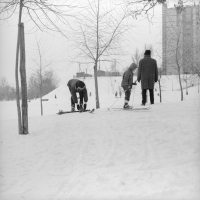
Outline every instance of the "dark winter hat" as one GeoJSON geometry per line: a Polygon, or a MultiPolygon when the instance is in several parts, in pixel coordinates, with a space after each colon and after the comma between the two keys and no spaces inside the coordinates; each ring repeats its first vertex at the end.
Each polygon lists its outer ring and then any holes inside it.
{"type": "Polygon", "coordinates": [[[85,83],[81,81],[80,81],[78,82],[77,83],[77,88],[84,89],[85,87],[85,83]]]}
{"type": "Polygon", "coordinates": [[[131,71],[132,71],[137,68],[137,65],[134,63],[132,63],[129,68],[131,71]]]}
{"type": "Polygon", "coordinates": [[[144,54],[145,55],[151,55],[151,51],[150,50],[146,50],[144,54]]]}

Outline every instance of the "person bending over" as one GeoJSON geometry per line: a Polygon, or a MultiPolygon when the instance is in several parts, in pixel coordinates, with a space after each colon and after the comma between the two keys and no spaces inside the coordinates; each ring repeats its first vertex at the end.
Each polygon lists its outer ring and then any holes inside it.
{"type": "Polygon", "coordinates": [[[72,112],[75,111],[75,105],[77,106],[77,110],[82,111],[86,110],[87,107],[88,97],[86,86],[84,82],[77,79],[72,79],[68,81],[67,85],[70,91],[71,95],[71,110],[72,112]],[[77,92],[78,93],[79,93],[80,100],[78,104],[77,92]]]}

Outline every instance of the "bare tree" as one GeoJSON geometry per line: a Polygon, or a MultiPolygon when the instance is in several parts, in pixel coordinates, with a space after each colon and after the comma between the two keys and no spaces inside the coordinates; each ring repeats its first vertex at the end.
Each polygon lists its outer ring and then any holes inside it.
{"type": "Polygon", "coordinates": [[[24,127],[23,122],[24,121],[28,121],[28,113],[22,111],[26,110],[27,112],[27,103],[26,105],[27,99],[26,77],[25,64],[25,42],[22,38],[23,32],[22,33],[23,28],[22,19],[23,14],[31,20],[35,24],[38,29],[48,31],[46,30],[56,31],[60,33],[66,37],[63,30],[61,28],[60,24],[69,25],[67,17],[71,17],[69,10],[76,8],[70,4],[66,4],[66,1],[63,0],[58,2],[53,3],[51,0],[2,0],[0,3],[0,10],[1,20],[6,20],[9,18],[15,13],[17,9],[19,9],[18,30],[17,42],[16,51],[15,76],[16,86],[16,97],[18,116],[18,126],[19,134],[28,134],[28,123],[24,127]],[[20,65],[21,81],[23,85],[25,84],[22,94],[23,101],[22,109],[21,113],[20,101],[19,84],[18,71],[19,53],[21,54],[20,65]]]}
{"type": "Polygon", "coordinates": [[[137,47],[133,55],[132,56],[132,60],[138,67],[139,63],[140,59],[141,59],[141,55],[137,47]]]}
{"type": "Polygon", "coordinates": [[[28,83],[28,98],[30,99],[37,98],[41,96],[43,96],[42,97],[58,87],[59,80],[58,80],[56,75],[52,69],[51,68],[49,69],[42,70],[42,95],[40,87],[41,89],[40,82],[41,84],[40,77],[40,70],[38,69],[34,72],[33,72],[29,78],[28,83]]]}
{"type": "Polygon", "coordinates": [[[2,77],[0,80],[0,101],[9,100],[14,100],[15,98],[15,88],[11,86],[10,86],[5,77],[2,77]]]}
{"type": "Polygon", "coordinates": [[[181,94],[181,101],[183,101],[183,89],[181,79],[181,72],[184,65],[183,56],[182,51],[181,53],[182,47],[182,40],[181,42],[182,32],[180,26],[177,31],[176,29],[176,34],[172,36],[168,42],[170,51],[170,58],[167,59],[168,66],[169,65],[171,65],[178,73],[179,82],[180,86],[181,94]]]}
{"type": "Polygon", "coordinates": [[[179,1],[177,6],[176,4],[175,7],[177,15],[177,23],[175,26],[169,19],[170,25],[170,33],[168,37],[167,46],[168,52],[168,56],[166,60],[167,65],[172,67],[177,73],[178,71],[178,76],[181,94],[181,101],[183,101],[183,91],[182,80],[184,79],[186,83],[186,89],[187,87],[187,82],[188,78],[187,75],[186,76],[182,78],[182,71],[185,75],[189,73],[189,67],[191,59],[193,46],[188,42],[187,47],[187,52],[183,47],[183,42],[182,44],[183,36],[183,31],[182,14],[184,7],[182,1],[179,1]]]}
{"type": "Polygon", "coordinates": [[[195,68],[196,72],[200,78],[200,70],[197,68],[195,68]]]}
{"type": "Polygon", "coordinates": [[[141,15],[145,17],[151,21],[151,20],[153,17],[153,16],[148,14],[150,10],[152,10],[156,5],[165,3],[168,0],[124,0],[124,2],[126,5],[126,6],[130,8],[131,14],[134,18],[136,18],[141,15]]]}
{"type": "Polygon", "coordinates": [[[110,70],[112,72],[117,72],[118,71],[117,68],[117,62],[115,58],[112,63],[111,61],[110,70]]]}
{"type": "Polygon", "coordinates": [[[79,60],[88,60],[88,63],[93,64],[94,68],[95,93],[96,95],[96,108],[100,108],[97,73],[99,61],[103,62],[108,61],[112,62],[113,58],[111,57],[118,55],[120,50],[120,37],[128,28],[123,23],[128,15],[127,9],[125,12],[122,8],[113,4],[109,8],[111,2],[102,2],[102,0],[88,0],[88,4],[84,11],[85,12],[80,13],[80,20],[78,23],[78,31],[76,34],[75,39],[77,47],[80,51],[79,55],[77,56],[79,60]]]}
{"type": "Polygon", "coordinates": [[[52,67],[54,63],[52,59],[53,58],[48,57],[48,50],[46,46],[46,40],[42,37],[39,38],[41,39],[36,38],[36,47],[33,62],[32,72],[33,70],[34,72],[31,77],[30,81],[30,85],[31,83],[33,87],[38,86],[39,90],[40,103],[41,111],[41,115],[43,115],[43,105],[42,96],[46,94],[45,89],[46,87],[46,91],[50,93],[49,89],[55,89],[54,85],[55,86],[57,86],[58,82],[57,82],[55,74],[51,68],[49,67],[52,67]],[[35,81],[37,81],[36,85],[35,82],[35,81]]]}
{"type": "Polygon", "coordinates": [[[43,115],[43,110],[42,97],[43,81],[43,70],[47,67],[51,65],[51,62],[48,62],[44,64],[43,62],[43,58],[40,45],[37,39],[37,48],[39,56],[39,61],[38,63],[35,59],[35,62],[37,66],[38,69],[37,72],[39,80],[39,84],[40,98],[41,111],[41,115],[43,115]]]}
{"type": "Polygon", "coordinates": [[[6,100],[7,99],[8,87],[8,83],[5,77],[2,77],[0,80],[0,100],[6,100]]]}

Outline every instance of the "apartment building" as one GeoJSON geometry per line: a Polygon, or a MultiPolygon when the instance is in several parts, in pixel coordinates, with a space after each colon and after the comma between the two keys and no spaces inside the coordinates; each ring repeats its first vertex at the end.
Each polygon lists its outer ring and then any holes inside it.
{"type": "Polygon", "coordinates": [[[200,5],[192,5],[184,6],[182,10],[178,10],[178,9],[174,7],[168,9],[167,4],[163,4],[162,17],[162,49],[163,63],[162,61],[163,74],[169,75],[170,74],[178,74],[178,66],[180,66],[180,74],[187,73],[194,73],[196,67],[200,70],[200,5]]]}

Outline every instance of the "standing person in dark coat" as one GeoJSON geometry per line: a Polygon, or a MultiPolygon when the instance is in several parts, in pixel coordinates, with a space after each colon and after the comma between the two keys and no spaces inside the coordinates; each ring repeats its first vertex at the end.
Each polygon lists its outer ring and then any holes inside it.
{"type": "Polygon", "coordinates": [[[86,111],[88,98],[87,91],[85,83],[77,79],[72,79],[70,80],[69,81],[67,85],[69,88],[71,95],[71,111],[75,111],[75,104],[77,104],[77,110],[84,111],[85,109],[86,111]],[[78,105],[78,101],[76,93],[79,93],[80,100],[78,105]],[[84,99],[84,103],[83,105],[83,101],[84,99]]]}
{"type": "Polygon", "coordinates": [[[124,106],[122,106],[126,109],[130,108],[129,104],[128,104],[129,102],[131,93],[132,85],[136,85],[136,83],[133,83],[133,75],[134,75],[133,73],[134,71],[137,67],[138,66],[134,63],[132,63],[128,69],[124,72],[122,80],[121,87],[124,89],[125,93],[125,99],[124,106]]]}
{"type": "Polygon", "coordinates": [[[142,98],[142,105],[145,105],[147,101],[146,96],[146,91],[149,90],[150,96],[150,100],[151,104],[154,104],[154,85],[158,80],[158,71],[157,64],[156,60],[151,58],[151,52],[150,50],[146,50],[144,54],[144,58],[139,61],[138,73],[137,78],[137,79],[139,83],[141,79],[142,98]]]}

